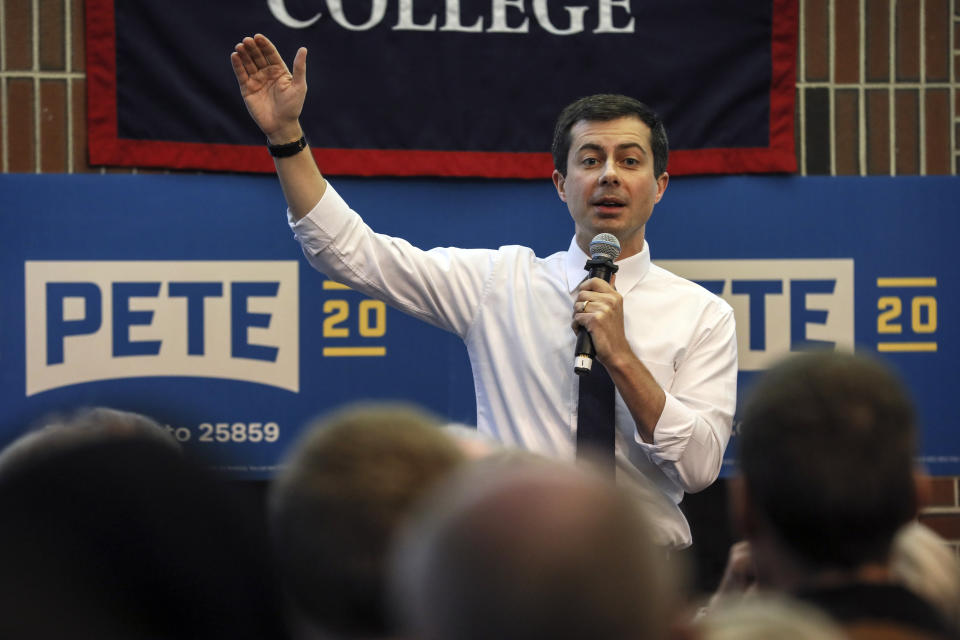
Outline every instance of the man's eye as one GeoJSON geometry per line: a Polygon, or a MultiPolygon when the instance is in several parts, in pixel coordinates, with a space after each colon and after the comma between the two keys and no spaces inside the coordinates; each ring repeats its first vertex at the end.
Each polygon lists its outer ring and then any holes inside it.
{"type": "Polygon", "coordinates": [[[639,160],[636,158],[632,157],[628,157],[624,159],[624,164],[628,166],[635,166],[639,165],[639,160]]]}
{"type": "Polygon", "coordinates": [[[597,159],[592,157],[588,157],[583,159],[583,164],[587,166],[593,166],[597,164],[597,159]]]}

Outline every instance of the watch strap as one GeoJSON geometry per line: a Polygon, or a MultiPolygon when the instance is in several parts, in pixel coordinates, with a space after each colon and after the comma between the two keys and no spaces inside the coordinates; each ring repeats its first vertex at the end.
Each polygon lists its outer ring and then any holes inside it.
{"type": "Polygon", "coordinates": [[[268,144],[268,150],[271,155],[278,158],[289,157],[295,155],[307,147],[305,136],[301,136],[301,138],[293,142],[276,145],[268,144]]]}

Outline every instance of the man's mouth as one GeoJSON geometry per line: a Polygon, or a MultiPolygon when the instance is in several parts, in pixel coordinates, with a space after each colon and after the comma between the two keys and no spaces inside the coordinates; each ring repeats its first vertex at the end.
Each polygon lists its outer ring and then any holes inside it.
{"type": "Polygon", "coordinates": [[[625,201],[619,198],[611,196],[602,197],[594,199],[591,203],[594,206],[601,212],[618,212],[626,205],[625,201]]]}

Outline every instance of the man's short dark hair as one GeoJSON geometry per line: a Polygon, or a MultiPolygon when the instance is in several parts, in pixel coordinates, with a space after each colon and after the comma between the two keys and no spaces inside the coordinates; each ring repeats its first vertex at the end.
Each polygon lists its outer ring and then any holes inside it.
{"type": "Polygon", "coordinates": [[[755,386],[746,404],[739,439],[739,458],[750,501],[780,537],[798,556],[815,566],[852,568],[873,561],[885,561],[895,532],[915,514],[917,507],[913,473],[915,442],[913,409],[906,390],[893,371],[877,360],[860,355],[818,352],[793,356],[768,371],[755,386]]]}
{"type": "Polygon", "coordinates": [[[655,111],[643,103],[627,96],[616,94],[596,94],[581,98],[565,107],[559,115],[555,126],[552,145],[552,153],[556,170],[566,177],[568,156],[571,142],[569,133],[572,127],[579,121],[608,121],[624,117],[637,117],[650,128],[654,175],[658,177],[666,171],[668,159],[668,141],[666,131],[662,121],[655,111]]]}

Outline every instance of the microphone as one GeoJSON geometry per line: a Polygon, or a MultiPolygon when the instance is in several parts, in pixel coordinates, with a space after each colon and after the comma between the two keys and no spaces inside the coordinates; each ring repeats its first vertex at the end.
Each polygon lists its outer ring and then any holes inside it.
{"type": "MultiPolygon", "coordinates": [[[[588,278],[600,277],[608,283],[619,268],[613,261],[619,256],[621,249],[619,241],[614,235],[607,233],[600,233],[594,237],[589,246],[591,257],[587,262],[584,268],[588,271],[588,278]]],[[[578,330],[575,354],[574,370],[577,375],[587,375],[591,372],[595,351],[591,335],[582,325],[578,330]]]]}

